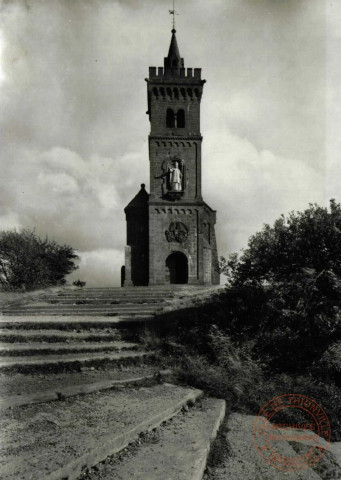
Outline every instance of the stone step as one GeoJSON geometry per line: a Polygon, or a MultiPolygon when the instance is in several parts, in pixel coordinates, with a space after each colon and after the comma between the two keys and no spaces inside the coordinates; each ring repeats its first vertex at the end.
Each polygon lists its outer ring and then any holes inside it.
{"type": "Polygon", "coordinates": [[[149,296],[127,297],[119,297],[115,296],[109,297],[97,297],[99,296],[91,297],[87,296],[81,297],[67,296],[51,298],[40,298],[30,302],[13,303],[3,308],[5,308],[39,304],[43,305],[48,304],[74,304],[72,303],[81,304],[108,304],[112,305],[119,304],[137,304],[141,303],[152,304],[161,304],[167,301],[171,301],[175,299],[187,297],[187,296],[168,297],[163,295],[162,297],[149,296]]]}
{"type": "Polygon", "coordinates": [[[141,291],[119,292],[100,292],[96,291],[92,292],[71,292],[67,291],[56,293],[44,293],[40,295],[27,300],[27,301],[31,300],[32,301],[42,298],[56,299],[63,298],[96,298],[100,299],[107,298],[113,298],[111,299],[120,298],[124,299],[127,298],[155,298],[157,299],[172,298],[176,297],[180,295],[185,295],[189,294],[200,293],[201,290],[197,290],[188,292],[181,290],[175,292],[167,290],[163,291],[141,291]]]}
{"type": "Polygon", "coordinates": [[[45,374],[23,374],[11,372],[9,375],[2,374],[0,378],[0,389],[1,393],[0,402],[0,410],[2,411],[15,406],[21,406],[58,400],[82,394],[86,394],[116,388],[123,388],[127,386],[143,385],[148,386],[159,384],[161,381],[170,380],[173,374],[172,370],[160,370],[150,366],[130,366],[129,368],[119,369],[114,368],[102,370],[96,370],[93,368],[86,368],[79,372],[72,372],[43,375],[45,374]]]}
{"type": "Polygon", "coordinates": [[[42,299],[48,299],[50,300],[67,298],[72,299],[100,299],[98,300],[107,299],[150,299],[163,300],[169,298],[171,299],[180,297],[196,295],[200,295],[202,291],[198,290],[197,291],[187,292],[183,291],[175,292],[144,292],[124,294],[114,293],[87,293],[79,294],[67,293],[63,293],[56,295],[42,295],[38,297],[31,299],[31,301],[42,299]]]}
{"type": "Polygon", "coordinates": [[[155,318],[150,315],[115,315],[111,316],[95,315],[85,315],[84,313],[77,315],[53,315],[55,316],[43,315],[35,316],[31,314],[23,315],[0,315],[0,327],[15,331],[20,330],[56,329],[65,330],[99,328],[126,328],[136,325],[142,325],[151,321],[155,318]]]}
{"type": "Polygon", "coordinates": [[[120,336],[117,330],[113,330],[110,332],[105,332],[101,329],[93,329],[89,332],[76,330],[68,331],[64,331],[51,328],[48,330],[29,330],[0,329],[0,343],[18,343],[39,342],[49,342],[53,343],[58,342],[71,342],[76,340],[78,341],[101,342],[108,341],[106,342],[117,340],[120,336]]]}
{"type": "Polygon", "coordinates": [[[157,427],[163,422],[173,417],[189,402],[194,403],[203,393],[199,390],[167,385],[158,385],[150,388],[128,389],[121,391],[109,391],[75,397],[57,402],[13,408],[1,415],[0,424],[2,445],[7,447],[1,449],[0,466],[0,476],[2,480],[27,480],[35,478],[41,480],[76,480],[86,468],[97,464],[110,455],[121,450],[131,442],[138,439],[140,434],[157,427]]]}
{"type": "Polygon", "coordinates": [[[14,356],[0,357],[0,372],[13,371],[25,372],[40,371],[49,371],[78,370],[82,367],[87,366],[105,366],[109,364],[120,364],[135,363],[139,361],[143,361],[149,358],[153,358],[154,354],[150,352],[122,351],[116,353],[96,352],[80,353],[54,354],[48,355],[20,356],[12,357],[14,356]]]}
{"type": "Polygon", "coordinates": [[[173,297],[185,293],[180,291],[179,292],[161,291],[141,291],[119,292],[86,292],[88,291],[80,292],[69,292],[65,292],[55,293],[56,294],[49,293],[40,295],[39,298],[61,298],[65,297],[82,298],[139,298],[163,298],[167,296],[173,297]]]}
{"type": "Polygon", "coordinates": [[[135,478],[153,480],[167,479],[182,480],[197,480],[202,478],[206,465],[211,445],[225,416],[225,401],[210,398],[206,398],[199,404],[173,418],[171,422],[167,422],[154,431],[140,438],[141,444],[128,447],[126,454],[122,452],[119,459],[117,455],[112,456],[83,475],[82,480],[97,480],[130,479],[135,478]]]}
{"type": "Polygon", "coordinates": [[[92,308],[79,308],[76,306],[73,308],[70,307],[66,308],[50,308],[46,307],[37,309],[33,308],[27,309],[24,308],[12,310],[4,310],[2,315],[11,316],[27,316],[50,315],[54,316],[59,315],[76,315],[85,316],[83,315],[99,316],[108,315],[115,316],[123,314],[131,316],[138,315],[154,315],[158,310],[143,307],[133,310],[130,308],[126,309],[120,308],[109,308],[104,307],[92,308]]]}
{"type": "Polygon", "coordinates": [[[67,388],[79,386],[81,387],[99,382],[122,381],[127,381],[136,377],[144,377],[156,374],[158,375],[159,368],[152,363],[144,363],[141,365],[128,365],[124,366],[120,365],[110,365],[106,368],[97,369],[91,366],[87,366],[78,371],[67,371],[54,373],[46,372],[40,372],[24,373],[16,372],[2,373],[0,376],[0,393],[1,399],[8,398],[21,398],[26,395],[30,395],[34,396],[46,391],[61,392],[67,388]]]}
{"type": "Polygon", "coordinates": [[[122,311],[140,311],[141,309],[144,311],[155,311],[158,307],[158,305],[147,303],[145,305],[133,303],[111,304],[101,304],[96,305],[83,303],[77,304],[59,304],[36,303],[34,304],[30,304],[13,307],[14,308],[3,309],[3,313],[8,310],[13,311],[18,310],[29,311],[52,310],[65,310],[69,309],[76,310],[98,310],[105,309],[103,310],[122,311]]]}
{"type": "Polygon", "coordinates": [[[106,297],[102,299],[97,297],[92,298],[86,297],[87,298],[73,297],[57,297],[59,298],[44,299],[40,299],[44,302],[36,302],[29,305],[93,305],[108,305],[143,304],[157,304],[164,301],[164,297],[159,299],[154,297],[147,298],[145,297],[132,298],[106,297]]]}
{"type": "Polygon", "coordinates": [[[51,304],[35,304],[31,305],[25,305],[18,307],[6,309],[2,310],[3,314],[7,314],[9,312],[42,312],[47,311],[51,312],[58,311],[95,311],[122,312],[134,313],[137,312],[154,312],[161,309],[158,305],[152,304],[100,304],[96,305],[86,304],[72,304],[68,305],[64,304],[59,305],[51,304]]]}
{"type": "Polygon", "coordinates": [[[51,343],[45,344],[39,343],[21,344],[23,343],[15,344],[0,344],[0,363],[1,361],[1,357],[8,356],[8,357],[21,356],[45,355],[50,356],[58,353],[95,352],[101,352],[133,350],[137,350],[140,346],[135,343],[124,342],[117,341],[96,343],[72,341],[68,344],[64,343],[51,343]]]}
{"type": "MultiPolygon", "coordinates": [[[[207,287],[202,285],[175,284],[169,284],[167,285],[138,286],[128,287],[82,287],[84,288],[64,287],[60,288],[57,293],[64,292],[131,292],[142,291],[146,292],[151,291],[153,292],[158,291],[163,291],[170,292],[182,290],[189,290],[189,291],[201,289],[207,289],[207,287]]],[[[208,287],[211,288],[216,288],[214,287],[208,287]]]]}
{"type": "Polygon", "coordinates": [[[86,316],[90,317],[95,321],[96,317],[105,317],[109,318],[112,317],[121,319],[117,323],[122,323],[122,317],[124,316],[126,322],[143,321],[154,318],[155,313],[146,313],[142,312],[141,314],[137,313],[119,312],[115,313],[108,311],[76,311],[68,310],[64,312],[57,311],[53,312],[44,311],[40,312],[29,311],[29,312],[22,311],[10,312],[6,312],[5,314],[7,318],[12,317],[21,318],[27,317],[32,318],[45,317],[75,317],[75,322],[77,322],[76,317],[82,317],[86,316]]]}

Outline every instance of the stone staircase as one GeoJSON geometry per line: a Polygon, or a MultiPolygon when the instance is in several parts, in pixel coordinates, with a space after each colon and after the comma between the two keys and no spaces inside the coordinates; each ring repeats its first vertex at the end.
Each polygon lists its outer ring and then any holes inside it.
{"type": "Polygon", "coordinates": [[[202,400],[202,391],[168,384],[159,384],[152,386],[119,388],[75,396],[69,398],[12,408],[2,412],[0,420],[2,447],[0,455],[0,475],[3,480],[72,480],[90,478],[160,480],[164,478],[183,480],[197,480],[202,478],[211,444],[224,417],[225,401],[212,399],[202,400]],[[122,455],[128,460],[124,465],[121,461],[122,455]]]}
{"type": "Polygon", "coordinates": [[[172,372],[161,370],[153,351],[145,351],[139,341],[139,334],[157,313],[184,305],[188,299],[202,298],[204,290],[198,287],[150,288],[132,288],[82,289],[64,288],[12,303],[3,307],[0,317],[0,424],[2,444],[6,446],[0,459],[0,477],[7,480],[36,478],[66,480],[98,477],[98,471],[109,465],[117,471],[107,471],[108,478],[136,479],[135,472],[142,479],[174,478],[179,479],[199,479],[203,475],[211,444],[224,417],[225,401],[210,399],[202,400],[203,391],[164,383],[172,379],[172,372]],[[130,450],[142,444],[147,450],[148,460],[143,448],[131,464],[116,463],[117,455],[130,457],[130,450]],[[155,441],[148,447],[148,435],[162,435],[163,437],[152,460],[155,441]],[[151,430],[158,433],[145,433],[151,430]]]}
{"type": "Polygon", "coordinates": [[[221,480],[226,478],[252,480],[256,471],[260,473],[259,478],[325,479],[316,472],[293,472],[289,477],[279,474],[264,463],[255,450],[252,438],[253,419],[246,416],[232,416],[225,421],[225,400],[205,398],[203,391],[170,383],[175,381],[171,371],[163,370],[159,358],[153,352],[145,351],[139,340],[139,334],[154,318],[157,313],[188,306],[218,291],[196,287],[142,288],[81,289],[65,288],[17,301],[3,307],[0,317],[0,425],[2,448],[0,454],[0,478],[4,480],[78,480],[160,480],[165,478],[177,480],[221,480]],[[210,451],[219,429],[218,450],[224,449],[225,456],[217,469],[206,469],[210,451]]]}
{"type": "Polygon", "coordinates": [[[185,289],[177,288],[176,290],[168,288],[162,288],[135,287],[131,288],[110,288],[62,289],[54,293],[42,294],[35,301],[21,304],[15,303],[2,309],[2,314],[8,316],[35,316],[39,315],[60,316],[74,315],[81,316],[116,316],[140,318],[146,318],[162,310],[165,299],[172,300],[176,294],[185,289]]]}
{"type": "Polygon", "coordinates": [[[200,296],[203,289],[199,287],[158,287],[152,288],[144,287],[122,288],[90,288],[84,289],[66,288],[58,289],[54,292],[42,293],[34,298],[14,302],[3,307],[0,317],[0,372],[63,371],[78,370],[83,367],[103,367],[109,364],[121,364],[136,363],[152,359],[153,353],[144,351],[138,343],[138,332],[159,313],[185,297],[200,296]]]}

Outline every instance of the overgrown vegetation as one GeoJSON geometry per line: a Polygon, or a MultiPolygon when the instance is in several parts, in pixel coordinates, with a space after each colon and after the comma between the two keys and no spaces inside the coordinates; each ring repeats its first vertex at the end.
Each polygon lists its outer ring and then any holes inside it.
{"type": "Polygon", "coordinates": [[[341,326],[341,211],[340,206],[333,199],[330,203],[330,210],[314,205],[302,213],[291,213],[287,219],[283,216],[275,222],[273,227],[266,225],[261,232],[251,237],[247,248],[239,259],[234,254],[225,265],[224,271],[227,275],[228,287],[225,300],[228,311],[227,320],[233,324],[230,332],[242,334],[258,339],[257,346],[259,352],[269,354],[279,370],[303,368],[309,365],[329,347],[332,341],[340,340],[341,326]]]}
{"type": "Polygon", "coordinates": [[[248,247],[239,258],[235,255],[222,262],[222,268],[227,277],[227,288],[207,304],[163,315],[158,327],[160,337],[187,347],[179,354],[173,354],[172,359],[178,367],[179,375],[183,380],[216,396],[225,398],[239,411],[256,414],[262,406],[275,396],[287,393],[299,393],[312,397],[325,408],[332,424],[333,439],[341,440],[341,378],[340,374],[341,352],[341,207],[331,200],[329,210],[313,204],[303,213],[291,213],[288,218],[282,217],[276,221],[273,227],[266,225],[263,230],[250,238],[248,247]]]}
{"type": "Polygon", "coordinates": [[[78,258],[73,248],[68,245],[60,245],[48,238],[42,239],[38,237],[35,231],[24,229],[19,232],[15,231],[4,231],[0,232],[0,289],[5,291],[14,290],[29,290],[65,284],[65,276],[78,268],[73,262],[78,258]]]}

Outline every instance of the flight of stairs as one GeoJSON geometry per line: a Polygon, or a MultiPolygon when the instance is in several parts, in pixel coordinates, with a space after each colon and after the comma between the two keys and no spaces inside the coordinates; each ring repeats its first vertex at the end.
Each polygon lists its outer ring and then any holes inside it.
{"type": "Polygon", "coordinates": [[[153,357],[153,353],[144,351],[138,343],[139,333],[157,314],[188,298],[201,297],[204,291],[203,287],[176,286],[171,287],[94,288],[63,288],[40,294],[36,297],[14,302],[3,307],[0,316],[0,372],[5,371],[31,372],[35,370],[61,371],[70,370],[79,370],[82,366],[97,367],[112,364],[124,364],[138,362],[153,357]]]}
{"type": "Polygon", "coordinates": [[[2,314],[8,316],[39,316],[43,315],[64,316],[68,315],[87,316],[115,316],[141,318],[153,315],[162,309],[165,299],[171,300],[177,292],[181,292],[184,289],[156,288],[143,287],[123,288],[66,288],[55,292],[40,295],[35,301],[22,304],[15,303],[2,309],[2,314]]]}
{"type": "MultiPolygon", "coordinates": [[[[217,289],[186,287],[82,289],[64,288],[36,295],[3,307],[0,316],[0,426],[2,446],[0,454],[0,478],[6,480],[28,480],[34,478],[41,480],[111,480],[115,478],[123,480],[159,480],[165,478],[180,480],[217,480],[221,478],[234,478],[238,480],[252,480],[256,471],[263,480],[272,480],[274,472],[256,452],[252,436],[254,417],[242,415],[225,418],[225,400],[204,397],[202,390],[176,385],[176,379],[170,370],[162,370],[163,364],[153,351],[145,351],[139,336],[152,320],[159,321],[157,314],[195,304],[215,293],[217,289]],[[225,451],[216,470],[209,467],[204,475],[212,444],[223,424],[218,440],[218,452],[225,451]]],[[[322,478],[315,471],[309,470],[290,477],[304,480],[322,478]]],[[[326,456],[326,468],[335,470],[336,478],[341,478],[334,458],[326,456]]]]}
{"type": "MultiPolygon", "coordinates": [[[[96,473],[101,466],[99,462],[109,463],[119,471],[117,478],[128,480],[135,477],[134,470],[147,472],[140,478],[157,479],[169,474],[169,478],[198,479],[202,477],[212,442],[224,417],[225,401],[212,399],[201,400],[203,391],[164,383],[172,380],[172,372],[164,371],[154,351],[146,351],[140,341],[139,335],[158,313],[174,308],[180,308],[189,300],[203,297],[207,289],[188,287],[160,287],[59,289],[3,307],[0,316],[0,425],[3,444],[12,445],[17,453],[13,458],[10,450],[4,450],[0,459],[0,477],[6,480],[37,478],[46,480],[59,479],[104,478],[96,473]],[[145,432],[155,428],[162,437],[156,457],[142,466],[146,454],[151,455],[155,446],[148,447],[148,442],[129,466],[109,461],[113,455],[126,450],[131,444],[139,446],[145,432]],[[169,464],[163,460],[168,457],[173,448],[173,460],[169,464]],[[187,461],[182,455],[187,449],[187,461]],[[84,477],[85,468],[90,468],[84,477]]],[[[108,478],[113,478],[111,470],[108,478]]]]}

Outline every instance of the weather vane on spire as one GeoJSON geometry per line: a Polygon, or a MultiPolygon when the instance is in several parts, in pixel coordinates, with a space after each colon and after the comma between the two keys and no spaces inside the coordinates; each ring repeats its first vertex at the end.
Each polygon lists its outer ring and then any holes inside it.
{"type": "Polygon", "coordinates": [[[179,14],[175,9],[175,0],[173,0],[173,9],[168,11],[172,16],[173,14],[173,30],[175,30],[175,15],[179,15],[179,14]]]}

